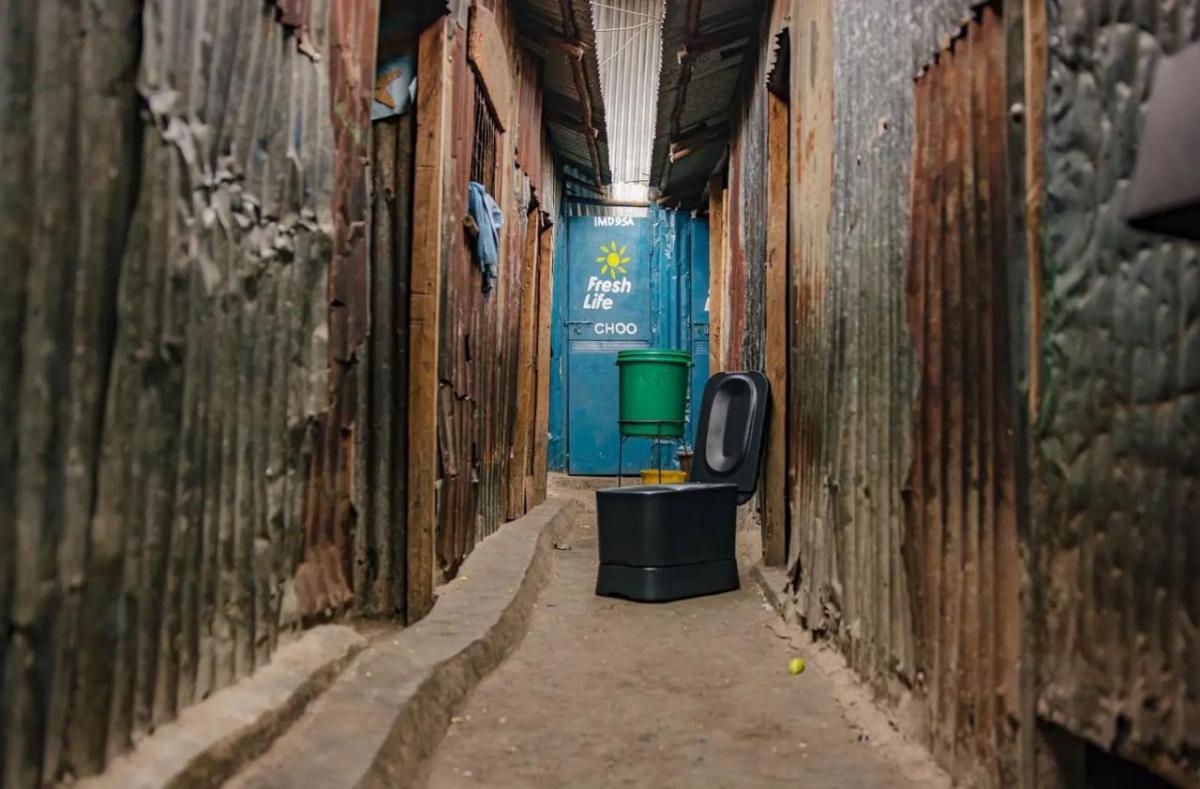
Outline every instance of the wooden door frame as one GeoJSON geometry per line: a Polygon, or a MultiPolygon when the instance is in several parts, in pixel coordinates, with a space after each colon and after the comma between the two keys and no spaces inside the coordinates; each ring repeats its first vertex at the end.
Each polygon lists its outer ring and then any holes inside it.
{"type": "Polygon", "coordinates": [[[449,133],[452,96],[450,26],[455,23],[443,16],[421,32],[418,55],[417,136],[415,155],[412,248],[410,284],[409,407],[408,521],[406,622],[411,623],[426,615],[433,605],[437,516],[438,438],[438,366],[442,260],[446,244],[444,179],[449,148],[449,133]]]}

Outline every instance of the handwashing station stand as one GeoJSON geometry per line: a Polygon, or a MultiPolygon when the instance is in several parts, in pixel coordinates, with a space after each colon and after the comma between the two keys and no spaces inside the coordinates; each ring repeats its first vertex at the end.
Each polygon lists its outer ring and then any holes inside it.
{"type": "Polygon", "coordinates": [[[596,594],[647,602],[661,602],[733,590],[739,587],[735,548],[737,506],[751,499],[755,492],[769,399],[768,381],[760,372],[722,372],[710,378],[704,391],[694,449],[694,457],[688,483],[611,488],[597,491],[599,566],[596,594]]]}

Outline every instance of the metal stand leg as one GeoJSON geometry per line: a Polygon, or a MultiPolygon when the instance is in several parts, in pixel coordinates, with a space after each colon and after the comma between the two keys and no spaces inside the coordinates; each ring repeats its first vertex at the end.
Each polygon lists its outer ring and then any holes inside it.
{"type": "Polygon", "coordinates": [[[659,423],[656,426],[656,437],[655,441],[657,472],[657,477],[656,481],[660,484],[662,483],[661,470],[662,472],[662,438],[661,433],[663,424],[659,423]]]}
{"type": "Polygon", "coordinates": [[[622,487],[623,477],[623,446],[625,439],[624,434],[619,435],[618,450],[618,487],[622,487]]]}

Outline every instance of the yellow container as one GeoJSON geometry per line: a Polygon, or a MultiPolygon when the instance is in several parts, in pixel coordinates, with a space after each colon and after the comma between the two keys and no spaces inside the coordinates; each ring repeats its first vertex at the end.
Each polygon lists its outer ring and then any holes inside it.
{"type": "Polygon", "coordinates": [[[687,474],[682,471],[665,469],[660,472],[656,469],[644,469],[640,472],[642,483],[647,485],[654,484],[679,484],[687,482],[687,474]]]}

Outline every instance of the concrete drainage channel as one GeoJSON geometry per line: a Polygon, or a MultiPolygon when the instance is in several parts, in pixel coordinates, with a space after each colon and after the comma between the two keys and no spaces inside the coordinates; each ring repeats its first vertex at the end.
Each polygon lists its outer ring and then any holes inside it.
{"type": "Polygon", "coordinates": [[[206,787],[225,782],[232,787],[397,787],[417,785],[424,779],[427,760],[447,731],[452,711],[521,641],[538,594],[548,576],[555,542],[563,538],[584,509],[578,501],[554,497],[479,544],[464,563],[456,579],[442,587],[432,613],[411,627],[378,634],[369,641],[346,626],[318,626],[281,651],[267,668],[186,711],[100,775],[80,783],[86,787],[206,787]]]}

